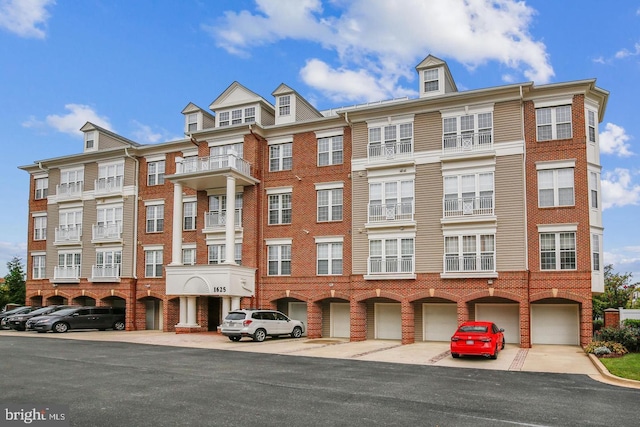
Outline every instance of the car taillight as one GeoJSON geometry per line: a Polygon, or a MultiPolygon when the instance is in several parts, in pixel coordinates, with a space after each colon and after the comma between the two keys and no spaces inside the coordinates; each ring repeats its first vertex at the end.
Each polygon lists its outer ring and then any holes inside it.
{"type": "Polygon", "coordinates": [[[452,336],[451,341],[459,341],[459,338],[457,337],[453,337],[452,336]]]}
{"type": "Polygon", "coordinates": [[[243,322],[243,326],[245,326],[245,327],[250,325],[252,322],[252,320],[244,320],[243,322]]]}

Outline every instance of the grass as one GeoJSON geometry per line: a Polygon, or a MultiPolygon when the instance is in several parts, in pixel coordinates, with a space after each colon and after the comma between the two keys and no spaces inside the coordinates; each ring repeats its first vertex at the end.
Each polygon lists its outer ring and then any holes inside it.
{"type": "Polygon", "coordinates": [[[630,353],[618,358],[601,358],[599,359],[611,374],[620,377],[640,381],[640,353],[630,353]]]}

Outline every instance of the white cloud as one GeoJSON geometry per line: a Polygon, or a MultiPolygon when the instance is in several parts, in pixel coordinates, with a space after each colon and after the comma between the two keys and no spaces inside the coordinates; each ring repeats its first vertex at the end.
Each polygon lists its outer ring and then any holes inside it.
{"type": "Polygon", "coordinates": [[[26,269],[26,264],[27,246],[26,242],[12,242],[0,241],[0,277],[4,277],[8,272],[6,267],[8,262],[9,262],[15,257],[21,258],[23,262],[23,265],[26,269]]]}
{"type": "Polygon", "coordinates": [[[43,28],[50,16],[46,8],[55,5],[55,0],[0,0],[0,27],[21,37],[43,39],[46,35],[43,28]]]}
{"type": "MultiPolygon", "coordinates": [[[[331,3],[338,15],[326,16],[320,0],[256,0],[256,11],[226,12],[219,25],[204,27],[217,41],[219,46],[234,54],[247,56],[252,48],[285,39],[303,40],[317,43],[336,53],[336,65],[332,66],[309,57],[301,73],[307,84],[335,96],[344,86],[345,81],[355,82],[357,87],[376,81],[374,89],[385,92],[378,99],[402,96],[413,91],[398,86],[399,78],[413,79],[415,75],[414,65],[429,53],[459,61],[471,69],[490,61],[498,61],[512,71],[504,74],[507,82],[516,81],[516,75],[541,83],[547,83],[554,74],[545,45],[531,37],[528,30],[535,11],[523,2],[514,0],[407,0],[391,2],[384,0],[357,0],[331,3]],[[326,80],[327,76],[335,77],[335,86],[326,80]]],[[[368,100],[370,95],[357,89],[343,95],[353,100],[368,100]]]]}
{"type": "Polygon", "coordinates": [[[632,183],[632,173],[627,169],[621,168],[617,168],[612,172],[608,171],[603,174],[601,182],[603,205],[603,210],[614,207],[620,207],[628,205],[636,205],[640,204],[640,184],[632,183]]]}
{"type": "Polygon", "coordinates": [[[632,283],[637,283],[640,279],[640,246],[627,246],[620,248],[616,248],[611,251],[605,251],[603,257],[605,265],[612,264],[614,268],[615,272],[622,274],[628,273],[628,272],[632,274],[632,283]]]}
{"type": "Polygon", "coordinates": [[[134,128],[131,133],[134,141],[145,144],[151,144],[168,141],[172,141],[182,139],[184,139],[184,135],[176,136],[171,134],[165,129],[155,127],[155,131],[150,125],[146,125],[135,120],[132,120],[132,124],[134,128]]]}
{"type": "MultiPolygon", "coordinates": [[[[80,104],[66,104],[64,108],[70,112],[64,115],[48,115],[44,122],[49,126],[60,132],[66,133],[77,136],[83,135],[79,130],[88,120],[96,125],[109,130],[113,130],[107,116],[99,116],[97,112],[89,106],[80,104]]],[[[30,128],[29,121],[22,124],[30,128]]]]}
{"type": "Polygon", "coordinates": [[[626,143],[632,138],[626,134],[625,129],[612,123],[607,123],[605,127],[605,131],[601,132],[599,136],[601,153],[606,154],[614,154],[620,157],[628,157],[634,154],[630,150],[630,144],[626,143]]]}
{"type": "Polygon", "coordinates": [[[634,50],[629,50],[625,48],[622,49],[615,53],[614,57],[617,59],[622,59],[631,56],[635,56],[640,55],[640,43],[635,43],[634,48],[634,50]]]}

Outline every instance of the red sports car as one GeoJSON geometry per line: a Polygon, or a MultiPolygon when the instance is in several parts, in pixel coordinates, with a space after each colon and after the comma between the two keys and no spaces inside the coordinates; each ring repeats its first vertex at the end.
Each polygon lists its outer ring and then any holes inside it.
{"type": "Polygon", "coordinates": [[[493,322],[475,321],[473,322],[464,322],[457,330],[452,337],[450,346],[452,358],[457,358],[463,355],[476,355],[488,357],[496,359],[500,350],[505,348],[504,329],[498,328],[493,322]]]}

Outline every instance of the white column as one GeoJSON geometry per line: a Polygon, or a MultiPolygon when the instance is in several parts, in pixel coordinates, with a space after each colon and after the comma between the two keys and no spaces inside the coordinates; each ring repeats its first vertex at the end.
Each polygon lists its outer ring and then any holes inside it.
{"type": "Polygon", "coordinates": [[[173,215],[172,247],[172,254],[171,265],[182,265],[182,236],[183,204],[182,185],[178,183],[174,183],[173,215]]]}
{"type": "Polygon", "coordinates": [[[235,261],[235,178],[232,176],[227,176],[226,197],[227,202],[226,211],[225,243],[225,264],[236,264],[235,261]]]}
{"type": "Polygon", "coordinates": [[[226,318],[226,317],[230,310],[231,304],[231,298],[227,296],[223,296],[222,299],[222,319],[226,318]]]}
{"type": "Polygon", "coordinates": [[[196,303],[197,297],[193,296],[189,296],[188,298],[187,296],[187,322],[189,326],[197,326],[196,315],[197,306],[196,303]]]}
{"type": "Polygon", "coordinates": [[[180,301],[179,321],[178,325],[182,326],[186,324],[187,322],[187,297],[180,296],[180,301]]]}
{"type": "Polygon", "coordinates": [[[236,310],[240,309],[240,297],[234,296],[232,297],[231,298],[231,308],[232,310],[236,310]]]}

